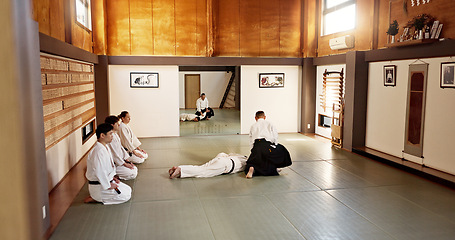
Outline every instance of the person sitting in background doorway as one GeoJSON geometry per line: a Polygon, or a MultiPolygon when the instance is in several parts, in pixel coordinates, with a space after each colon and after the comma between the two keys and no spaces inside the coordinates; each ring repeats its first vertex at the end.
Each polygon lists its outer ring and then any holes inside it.
{"type": "Polygon", "coordinates": [[[197,122],[206,118],[206,113],[203,113],[199,116],[195,114],[185,113],[181,113],[179,117],[179,118],[181,122],[188,121],[193,121],[197,122]]]}
{"type": "Polygon", "coordinates": [[[127,111],[123,111],[118,117],[122,120],[119,127],[119,135],[121,142],[122,146],[128,151],[132,158],[128,158],[131,162],[139,164],[144,162],[144,160],[148,158],[148,154],[144,150],[139,147],[142,144],[134,134],[128,124],[130,123],[131,119],[130,115],[127,111]]]}
{"type": "Polygon", "coordinates": [[[87,162],[86,178],[89,180],[89,194],[91,195],[84,200],[85,203],[96,202],[100,202],[106,205],[123,203],[127,201],[131,198],[131,188],[127,185],[121,182],[116,175],[116,170],[111,153],[107,145],[113,140],[113,127],[109,124],[104,123],[99,125],[96,130],[97,141],[95,145],[88,155],[87,162]]]}
{"type": "Polygon", "coordinates": [[[195,114],[198,116],[201,116],[204,112],[206,115],[205,119],[209,120],[213,115],[214,117],[214,112],[212,108],[209,107],[209,103],[207,97],[206,99],[205,93],[203,93],[200,95],[200,99],[199,97],[196,102],[196,106],[197,110],[195,114]]]}
{"type": "Polygon", "coordinates": [[[138,171],[137,167],[130,161],[127,159],[131,158],[131,157],[126,150],[122,147],[120,138],[117,133],[119,130],[119,125],[120,119],[115,116],[109,116],[105,118],[105,123],[110,124],[113,128],[113,138],[112,142],[108,144],[112,154],[114,162],[116,166],[116,172],[120,179],[124,180],[128,180],[136,178],[138,171]]]}
{"type": "Polygon", "coordinates": [[[244,170],[247,158],[247,157],[239,154],[233,153],[228,154],[224,153],[219,153],[215,158],[204,164],[199,166],[191,165],[185,165],[175,166],[169,169],[169,175],[171,179],[176,178],[183,178],[194,177],[198,178],[207,177],[212,177],[220,175],[224,175],[239,172],[244,170]]]}
{"type": "Polygon", "coordinates": [[[250,141],[251,153],[247,161],[246,168],[245,167],[246,178],[251,178],[258,175],[269,176],[278,175],[277,168],[283,168],[291,165],[292,163],[289,152],[287,150],[284,146],[278,143],[278,132],[273,124],[265,120],[267,115],[262,111],[258,111],[255,115],[256,122],[251,126],[249,135],[250,141]]]}

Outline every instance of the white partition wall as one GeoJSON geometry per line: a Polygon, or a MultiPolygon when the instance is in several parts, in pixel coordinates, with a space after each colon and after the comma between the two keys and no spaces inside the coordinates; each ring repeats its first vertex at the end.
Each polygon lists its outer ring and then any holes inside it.
{"type": "MultiPolygon", "coordinates": [[[[416,60],[404,60],[406,61],[379,62],[370,64],[369,69],[366,135],[366,146],[370,148],[390,154],[401,158],[404,145],[405,123],[409,65],[416,60]],[[383,68],[386,65],[397,65],[396,87],[384,87],[383,68]]],[[[428,75],[423,146],[423,164],[427,166],[453,174],[455,174],[455,143],[453,139],[455,135],[455,127],[453,124],[455,117],[455,109],[453,105],[455,102],[455,88],[440,88],[440,74],[442,62],[454,62],[453,58],[434,58],[432,59],[421,59],[425,62],[429,64],[428,75]]]]}
{"type": "Polygon", "coordinates": [[[121,111],[126,110],[130,112],[132,119],[130,125],[132,129],[138,137],[179,136],[179,73],[178,66],[143,66],[121,65],[111,65],[109,68],[109,95],[110,113],[117,116],[121,111]],[[130,72],[154,72],[159,74],[159,88],[130,88],[130,72]]]}
{"type": "Polygon", "coordinates": [[[273,123],[277,128],[279,132],[299,132],[300,106],[299,96],[301,73],[301,68],[297,66],[241,66],[241,134],[248,134],[250,127],[254,122],[254,115],[257,110],[262,110],[266,113],[267,119],[273,123]],[[285,73],[284,87],[280,88],[259,88],[259,73],[285,73]]]}

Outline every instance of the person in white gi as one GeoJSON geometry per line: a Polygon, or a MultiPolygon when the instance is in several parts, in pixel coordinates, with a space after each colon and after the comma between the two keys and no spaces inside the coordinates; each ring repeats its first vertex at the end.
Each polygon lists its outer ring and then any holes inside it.
{"type": "Polygon", "coordinates": [[[131,120],[130,114],[126,111],[124,111],[118,116],[122,121],[119,127],[119,134],[121,141],[122,146],[126,149],[131,156],[130,161],[138,164],[145,162],[143,161],[148,158],[148,154],[144,150],[139,147],[141,143],[128,125],[131,120]]]}
{"type": "Polygon", "coordinates": [[[113,138],[112,142],[108,144],[112,154],[114,162],[116,166],[116,172],[120,179],[124,180],[128,180],[136,178],[138,171],[137,167],[127,159],[131,158],[130,156],[122,146],[121,143],[120,138],[117,133],[119,129],[119,125],[120,119],[115,116],[109,116],[105,118],[105,123],[110,124],[113,128],[113,138]]]}
{"type": "Polygon", "coordinates": [[[207,114],[203,113],[199,116],[195,114],[185,113],[181,113],[179,117],[179,118],[181,122],[188,121],[193,121],[197,122],[205,119],[206,115],[207,114]]]}
{"type": "Polygon", "coordinates": [[[213,115],[214,117],[214,112],[212,108],[209,107],[209,103],[207,97],[206,99],[205,93],[202,93],[200,97],[201,98],[198,98],[196,102],[196,106],[197,110],[195,114],[198,116],[201,116],[204,112],[206,115],[205,119],[209,120],[213,115]]]}
{"type": "Polygon", "coordinates": [[[256,139],[264,139],[276,145],[278,142],[278,133],[276,128],[273,124],[268,121],[266,121],[266,117],[264,112],[262,111],[258,111],[259,114],[256,114],[255,117],[256,122],[250,127],[249,138],[249,142],[251,150],[252,149],[254,145],[256,139]]]}
{"type": "Polygon", "coordinates": [[[169,169],[169,174],[171,179],[176,178],[183,178],[194,177],[198,178],[211,177],[227,174],[236,173],[244,170],[247,161],[247,157],[239,154],[233,153],[228,154],[224,153],[219,153],[215,158],[204,164],[199,166],[191,165],[185,165],[175,166],[169,169]]]}
{"type": "Polygon", "coordinates": [[[131,198],[131,188],[127,185],[123,183],[115,176],[116,170],[111,153],[107,145],[112,141],[113,127],[109,124],[104,123],[97,126],[96,133],[98,140],[88,156],[87,163],[86,177],[89,182],[89,190],[90,196],[86,198],[84,202],[100,202],[106,205],[123,203],[127,201],[131,198]]]}

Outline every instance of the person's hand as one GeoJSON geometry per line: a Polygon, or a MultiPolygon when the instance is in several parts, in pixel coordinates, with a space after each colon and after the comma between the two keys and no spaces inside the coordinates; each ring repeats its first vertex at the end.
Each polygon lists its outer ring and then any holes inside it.
{"type": "Polygon", "coordinates": [[[207,109],[206,112],[210,112],[210,109],[207,109]]]}
{"type": "Polygon", "coordinates": [[[114,179],[113,179],[115,183],[120,183],[120,179],[118,177],[114,177],[114,179]]]}
{"type": "Polygon", "coordinates": [[[136,151],[133,151],[133,154],[136,156],[140,158],[144,158],[143,155],[136,151]]]}
{"type": "Polygon", "coordinates": [[[126,161],[123,165],[128,168],[130,169],[134,169],[134,165],[130,163],[126,163],[126,161]]]}
{"type": "Polygon", "coordinates": [[[107,189],[113,189],[118,188],[118,185],[116,183],[112,183],[111,181],[110,185],[111,187],[107,189]]]}

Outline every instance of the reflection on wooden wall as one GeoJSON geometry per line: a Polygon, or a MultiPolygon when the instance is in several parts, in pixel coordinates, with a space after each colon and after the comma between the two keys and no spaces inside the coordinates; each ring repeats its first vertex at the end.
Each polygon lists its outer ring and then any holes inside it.
{"type": "Polygon", "coordinates": [[[249,0],[217,0],[214,4],[214,19],[215,33],[214,56],[231,56],[254,57],[266,56],[269,57],[297,57],[301,56],[301,41],[300,37],[301,27],[301,0],[290,0],[286,1],[274,0],[265,0],[261,1],[249,0]]]}
{"type": "Polygon", "coordinates": [[[74,131],[78,130],[85,124],[95,117],[95,107],[94,84],[93,64],[83,63],[65,59],[48,56],[40,56],[42,86],[45,141],[46,150],[56,144],[74,131]]]}

